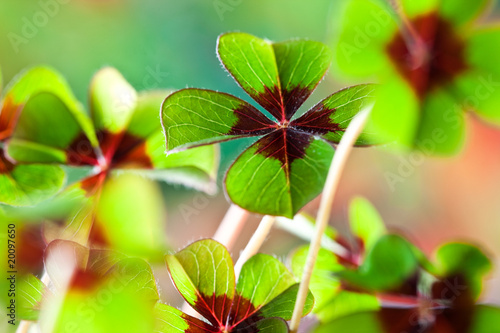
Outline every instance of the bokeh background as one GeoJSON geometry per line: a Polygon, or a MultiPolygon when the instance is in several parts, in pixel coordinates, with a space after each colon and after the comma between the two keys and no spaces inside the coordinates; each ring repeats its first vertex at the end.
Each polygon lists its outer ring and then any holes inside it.
{"type": "MultiPolygon", "coordinates": [[[[334,19],[342,0],[49,0],[0,0],[0,63],[5,83],[26,67],[47,63],[64,74],[80,100],[86,104],[88,83],[95,72],[104,66],[115,66],[137,90],[169,88],[199,87],[228,92],[248,100],[244,93],[221,67],[215,53],[216,39],[219,34],[230,31],[243,31],[274,40],[305,38],[330,43],[336,32],[334,19]]],[[[366,196],[378,209],[389,227],[402,232],[430,254],[440,242],[452,240],[466,240],[480,245],[495,258],[496,264],[500,267],[500,131],[469,115],[467,144],[458,157],[444,159],[415,155],[395,155],[383,147],[356,149],[348,163],[332,212],[331,225],[346,233],[348,226],[347,214],[349,201],[356,195],[366,196]]],[[[249,142],[235,142],[221,145],[222,158],[219,179],[219,194],[209,197],[184,188],[161,185],[168,214],[166,234],[173,249],[177,249],[193,241],[213,234],[229,205],[223,193],[221,179],[237,152],[249,142]]],[[[274,229],[262,251],[285,257],[290,250],[303,242],[283,231],[274,229]]],[[[308,101],[310,105],[351,82],[331,69],[326,79],[308,101]]],[[[498,268],[488,281],[486,299],[500,304],[500,272],[498,268]]],[[[258,224],[259,216],[252,216],[232,253],[236,257],[258,224]]],[[[305,208],[309,213],[316,214],[317,199],[305,208]]],[[[489,18],[497,15],[498,7],[489,18]]]]}

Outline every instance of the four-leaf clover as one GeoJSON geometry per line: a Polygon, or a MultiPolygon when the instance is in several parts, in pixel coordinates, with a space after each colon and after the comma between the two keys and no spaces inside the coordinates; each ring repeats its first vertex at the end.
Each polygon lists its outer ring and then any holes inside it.
{"type": "MultiPolygon", "coordinates": [[[[371,105],[375,87],[371,85],[359,85],[342,90],[326,98],[300,117],[292,118],[326,73],[331,60],[331,53],[323,43],[300,40],[274,43],[243,33],[229,33],[219,36],[217,49],[221,62],[242,88],[272,116],[274,120],[243,100],[227,94],[204,89],[183,89],[168,96],[162,106],[162,120],[169,152],[245,137],[262,137],[240,155],[228,171],[225,180],[227,194],[232,201],[243,208],[257,213],[292,217],[307,203],[321,192],[334,151],[332,145],[337,144],[351,120],[360,110],[371,105]]],[[[363,133],[357,141],[358,146],[375,143],[375,138],[369,133],[363,133]]]]}
{"type": "MultiPolygon", "coordinates": [[[[167,332],[178,331],[207,333],[212,332],[288,332],[286,321],[291,318],[299,286],[294,277],[280,261],[270,255],[258,254],[249,259],[243,266],[237,284],[230,254],[224,246],[214,240],[201,240],[190,245],[174,255],[168,255],[166,259],[169,271],[174,284],[183,297],[206,321],[190,316],[168,305],[156,303],[157,332],[167,332]]],[[[312,308],[314,300],[309,292],[303,315],[307,314],[312,308]]]]}

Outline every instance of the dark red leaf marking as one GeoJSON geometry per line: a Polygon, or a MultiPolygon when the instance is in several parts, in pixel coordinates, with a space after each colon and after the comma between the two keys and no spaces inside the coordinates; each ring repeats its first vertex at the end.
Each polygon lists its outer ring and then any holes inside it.
{"type": "Polygon", "coordinates": [[[17,266],[20,271],[30,273],[37,274],[43,270],[43,264],[44,252],[46,245],[43,238],[40,224],[35,224],[22,226],[18,232],[18,242],[19,246],[17,248],[17,266]]]}
{"type": "Polygon", "coordinates": [[[305,151],[312,141],[313,138],[308,134],[300,132],[288,127],[284,127],[279,129],[278,129],[262,138],[256,143],[257,149],[256,154],[261,154],[265,157],[279,160],[283,167],[286,167],[288,173],[288,166],[296,159],[304,158],[305,151]]]}
{"type": "Polygon", "coordinates": [[[291,126],[298,130],[316,135],[322,135],[326,134],[330,132],[336,132],[345,131],[340,126],[331,119],[331,116],[335,113],[335,109],[328,108],[322,103],[320,103],[299,118],[291,122],[290,125],[291,126]]]}
{"type": "MultiPolygon", "coordinates": [[[[143,168],[153,168],[152,162],[146,151],[146,147],[144,139],[135,136],[126,132],[120,135],[119,142],[114,153],[111,149],[108,151],[102,148],[105,157],[111,161],[110,165],[112,168],[116,167],[120,167],[128,165],[132,165],[143,168]]],[[[110,141],[117,140],[119,139],[112,138],[110,141]]]]}
{"type": "Polygon", "coordinates": [[[100,221],[96,219],[92,225],[89,236],[89,243],[95,246],[100,247],[107,247],[109,248],[111,244],[109,242],[108,238],[104,229],[100,221]]]}
{"type": "Polygon", "coordinates": [[[207,332],[217,333],[222,332],[220,329],[216,328],[209,324],[196,318],[189,316],[185,314],[182,314],[181,317],[182,318],[187,322],[189,326],[184,332],[187,333],[209,333],[207,332]]]}
{"type": "Polygon", "coordinates": [[[466,280],[462,275],[454,275],[443,279],[434,284],[432,288],[432,294],[434,299],[439,299],[447,305],[447,308],[440,312],[436,318],[436,324],[445,327],[449,326],[453,328],[453,332],[461,333],[462,332],[467,332],[472,324],[472,320],[475,302],[470,289],[466,280]]]}
{"type": "Polygon", "coordinates": [[[69,286],[71,290],[78,291],[89,291],[95,288],[100,283],[101,277],[96,273],[91,270],[77,269],[74,273],[70,282],[69,286]]]}
{"type": "Polygon", "coordinates": [[[312,90],[306,87],[296,86],[290,90],[283,90],[282,94],[283,94],[284,107],[285,117],[286,121],[289,121],[300,107],[310,95],[312,92],[312,90]]]}
{"type": "MultiPolygon", "coordinates": [[[[215,295],[209,296],[204,295],[196,300],[194,307],[210,324],[200,322],[188,330],[188,332],[201,332],[205,329],[205,332],[233,332],[242,329],[247,329],[254,323],[264,318],[258,314],[258,311],[249,300],[240,295],[236,295],[234,300],[228,299],[226,295],[216,297],[215,295]]],[[[186,316],[185,319],[193,320],[191,317],[186,316]]]]}
{"type": "Polygon", "coordinates": [[[246,104],[234,110],[235,114],[238,118],[237,122],[233,126],[231,130],[227,135],[245,135],[250,136],[263,135],[270,132],[276,125],[276,124],[251,105],[246,104]]]}
{"type": "Polygon", "coordinates": [[[413,88],[419,98],[423,99],[428,92],[434,89],[445,85],[453,81],[454,78],[468,68],[465,58],[465,43],[462,39],[454,30],[451,24],[447,21],[440,17],[438,13],[432,13],[422,16],[416,17],[411,23],[425,45],[428,53],[422,52],[415,52],[409,48],[402,33],[398,32],[387,47],[386,51],[400,73],[409,83],[413,88]]]}
{"type": "Polygon", "coordinates": [[[389,333],[399,333],[403,332],[410,333],[429,333],[433,331],[427,330],[425,324],[422,323],[419,314],[418,308],[411,308],[407,309],[401,308],[383,308],[379,311],[378,316],[384,328],[384,332],[389,333]]]}
{"type": "Polygon", "coordinates": [[[263,93],[257,93],[252,96],[259,104],[281,123],[286,120],[285,111],[283,103],[283,98],[280,89],[276,86],[271,87],[273,88],[266,87],[263,93]]]}
{"type": "MultiPolygon", "coordinates": [[[[111,133],[107,131],[99,131],[97,134],[100,148],[109,167],[113,167],[122,166],[128,164],[133,164],[145,168],[153,168],[152,162],[147,154],[144,139],[135,136],[126,132],[117,134],[111,133]]],[[[96,166],[100,164],[95,151],[87,137],[82,133],[72,142],[67,150],[68,164],[77,166],[86,165],[96,166]]]]}
{"type": "Polygon", "coordinates": [[[97,166],[99,163],[97,156],[92,145],[84,133],[81,133],[75,138],[69,146],[66,151],[67,159],[67,164],[75,166],[85,166],[83,165],[97,166]]]}
{"type": "Polygon", "coordinates": [[[85,179],[81,181],[80,186],[86,193],[87,196],[91,196],[95,194],[97,190],[101,188],[107,176],[107,172],[101,172],[93,176],[86,178],[85,179]]]}
{"type": "Polygon", "coordinates": [[[296,86],[290,90],[285,90],[281,91],[276,85],[270,89],[266,87],[264,93],[258,94],[255,96],[255,100],[270,113],[274,116],[281,125],[289,121],[304,102],[308,98],[312,91],[311,88],[296,86]]]}
{"type": "Polygon", "coordinates": [[[216,296],[214,294],[209,296],[204,294],[201,299],[199,296],[195,303],[194,308],[205,318],[210,322],[212,326],[216,328],[220,328],[225,326],[225,320],[228,316],[232,301],[232,300],[227,298],[227,295],[216,296]]]}
{"type": "Polygon", "coordinates": [[[2,148],[0,148],[0,174],[7,174],[11,172],[15,167],[15,164],[9,160],[9,159],[2,148]]]}
{"type": "Polygon", "coordinates": [[[14,104],[12,97],[11,98],[8,94],[4,100],[2,108],[0,112],[0,141],[6,140],[11,137],[15,129],[15,126],[19,117],[21,111],[24,105],[19,105],[14,104]]]}
{"type": "Polygon", "coordinates": [[[115,134],[105,131],[99,131],[97,136],[104,160],[104,166],[97,156],[94,148],[86,136],[82,133],[72,142],[66,152],[69,165],[80,166],[99,166],[103,169],[101,172],[85,179],[81,183],[81,187],[90,195],[94,194],[101,187],[105,180],[109,171],[114,168],[123,167],[153,168],[152,162],[146,151],[146,147],[144,139],[137,137],[126,132],[115,134]]]}
{"type": "Polygon", "coordinates": [[[228,327],[238,330],[243,329],[247,327],[264,318],[264,317],[259,315],[257,309],[249,300],[237,294],[231,307],[231,311],[228,318],[228,327]]]}

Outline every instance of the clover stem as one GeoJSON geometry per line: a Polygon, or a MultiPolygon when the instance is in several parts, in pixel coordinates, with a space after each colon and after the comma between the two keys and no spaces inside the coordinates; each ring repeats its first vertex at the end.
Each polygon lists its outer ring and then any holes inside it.
{"type": "Polygon", "coordinates": [[[240,233],[249,215],[249,212],[245,210],[234,204],[232,204],[225,215],[216,232],[213,237],[213,239],[224,245],[229,250],[231,249],[240,233]]]}
{"type": "Polygon", "coordinates": [[[30,327],[32,323],[32,322],[26,320],[22,320],[19,325],[15,332],[18,333],[26,333],[28,332],[30,327]]]}
{"type": "Polygon", "coordinates": [[[235,273],[237,279],[245,262],[251,257],[258,252],[263,243],[267,237],[275,221],[275,217],[273,216],[265,215],[261,221],[258,227],[252,236],[247,245],[241,253],[239,258],[234,267],[235,273]]]}
{"type": "Polygon", "coordinates": [[[353,118],[343,136],[338,146],[330,167],[324,188],[317,216],[314,235],[311,240],[309,250],[304,268],[291,321],[290,328],[290,332],[297,332],[302,316],[303,310],[309,290],[309,285],[312,273],[321,245],[321,241],[325,230],[327,226],[334,198],[340,179],[343,170],[350,153],[356,141],[364,127],[373,106],[373,104],[365,108],[353,118]]]}
{"type": "Polygon", "coordinates": [[[416,67],[418,67],[427,60],[428,56],[428,50],[426,45],[419,34],[415,29],[412,23],[401,9],[402,5],[400,0],[388,0],[389,4],[392,6],[400,21],[401,25],[401,33],[406,43],[408,49],[410,53],[413,57],[413,59],[417,59],[419,63],[412,64],[416,67]]]}

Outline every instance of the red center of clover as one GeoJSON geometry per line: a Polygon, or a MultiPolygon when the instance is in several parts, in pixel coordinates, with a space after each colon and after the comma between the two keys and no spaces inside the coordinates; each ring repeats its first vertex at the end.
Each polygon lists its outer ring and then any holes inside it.
{"type": "Polygon", "coordinates": [[[409,46],[409,41],[400,30],[393,38],[387,47],[386,51],[399,72],[412,87],[415,92],[420,99],[424,99],[425,95],[434,89],[439,88],[453,81],[453,79],[468,68],[465,58],[465,52],[466,46],[464,41],[456,32],[451,24],[442,18],[436,13],[432,13],[419,16],[410,21],[416,35],[420,41],[409,46]],[[424,52],[419,52],[419,48],[423,48],[424,52]]]}

